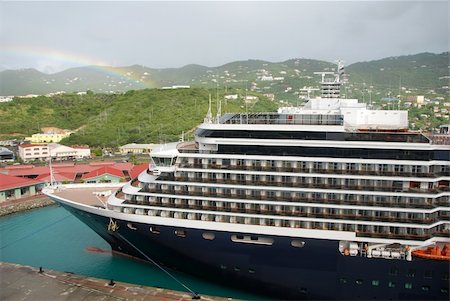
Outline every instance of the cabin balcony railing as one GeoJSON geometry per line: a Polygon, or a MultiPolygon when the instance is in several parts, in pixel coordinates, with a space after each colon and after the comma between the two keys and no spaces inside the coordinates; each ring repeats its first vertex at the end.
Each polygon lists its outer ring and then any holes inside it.
{"type": "Polygon", "coordinates": [[[251,165],[250,166],[244,165],[235,165],[203,164],[192,164],[184,163],[179,165],[181,168],[212,169],[254,171],[279,172],[302,173],[325,174],[348,175],[359,175],[380,176],[384,176],[393,177],[391,176],[405,177],[434,178],[444,176],[449,176],[449,172],[444,171],[428,172],[393,171],[368,170],[354,169],[349,169],[317,168],[287,167],[283,166],[282,167],[251,165]]]}
{"type": "MultiPolygon", "coordinates": [[[[184,195],[204,197],[238,198],[244,200],[273,201],[293,202],[326,204],[345,205],[368,206],[403,208],[410,208],[431,209],[436,207],[434,206],[449,206],[448,202],[438,202],[433,204],[427,203],[402,203],[391,201],[385,201],[381,202],[373,201],[332,199],[316,198],[286,197],[282,196],[268,195],[242,194],[227,192],[218,193],[216,192],[208,192],[206,196],[206,192],[181,190],[176,191],[172,190],[172,194],[180,196],[184,195]]],[[[156,189],[152,189],[147,192],[154,193],[169,194],[168,192],[156,189]]]]}
{"type": "Polygon", "coordinates": [[[173,179],[162,177],[157,179],[161,181],[171,181],[176,180],[182,182],[214,183],[215,184],[247,185],[262,186],[291,187],[298,188],[312,188],[327,189],[350,190],[356,190],[375,191],[388,192],[421,193],[430,193],[437,194],[437,193],[450,191],[450,186],[442,186],[431,188],[421,189],[423,188],[408,188],[398,187],[386,184],[380,185],[343,185],[319,183],[288,182],[286,181],[268,181],[270,180],[263,181],[259,180],[255,181],[254,180],[238,179],[234,180],[228,179],[206,178],[198,177],[180,177],[173,179]]]}
{"type": "Polygon", "coordinates": [[[246,214],[257,214],[270,215],[284,217],[301,217],[323,219],[345,220],[352,221],[369,221],[380,222],[401,223],[406,225],[411,224],[431,224],[439,221],[442,219],[435,217],[432,218],[428,217],[422,219],[405,217],[401,218],[397,217],[362,215],[328,212],[306,212],[294,209],[279,209],[270,207],[268,208],[261,208],[257,206],[253,206],[250,208],[246,208],[241,205],[237,205],[236,207],[232,207],[231,204],[223,204],[222,206],[193,204],[185,203],[177,204],[172,201],[163,204],[161,200],[151,201],[141,201],[132,200],[124,202],[127,204],[132,204],[164,207],[169,210],[174,208],[181,209],[204,210],[209,211],[213,211],[214,213],[227,212],[246,214]]]}

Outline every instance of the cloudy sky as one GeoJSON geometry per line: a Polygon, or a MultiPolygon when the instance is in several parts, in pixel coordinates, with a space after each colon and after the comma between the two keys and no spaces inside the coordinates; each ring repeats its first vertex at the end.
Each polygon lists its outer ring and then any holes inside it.
{"type": "Polygon", "coordinates": [[[167,2],[144,1],[136,2],[102,1],[48,2],[0,1],[0,69],[36,68],[45,72],[56,72],[69,67],[93,64],[120,66],[139,64],[154,68],[177,67],[192,63],[210,66],[218,66],[235,60],[260,59],[277,62],[296,57],[312,58],[332,61],[338,58],[350,63],[406,54],[449,51],[449,1],[362,1],[300,1],[278,2],[261,1],[241,2],[237,1],[167,2]]]}

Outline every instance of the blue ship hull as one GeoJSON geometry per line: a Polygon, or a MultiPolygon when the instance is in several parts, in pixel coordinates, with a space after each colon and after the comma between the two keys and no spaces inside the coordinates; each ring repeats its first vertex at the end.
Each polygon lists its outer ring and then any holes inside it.
{"type": "Polygon", "coordinates": [[[304,248],[291,247],[292,240],[299,238],[271,236],[274,241],[273,245],[259,245],[235,242],[230,239],[231,235],[252,235],[248,233],[235,233],[216,231],[206,231],[215,235],[213,241],[203,238],[204,230],[199,229],[183,228],[185,237],[180,237],[174,233],[181,228],[167,226],[143,224],[119,220],[115,220],[118,227],[115,231],[108,230],[109,218],[80,210],[63,203],[61,205],[90,227],[111,245],[113,250],[144,259],[137,248],[153,260],[168,267],[217,281],[225,285],[232,285],[265,296],[281,299],[336,299],[431,300],[449,300],[449,263],[444,261],[423,260],[414,258],[413,261],[380,259],[361,257],[342,256],[338,249],[338,241],[315,239],[302,239],[305,243],[304,248]]]}

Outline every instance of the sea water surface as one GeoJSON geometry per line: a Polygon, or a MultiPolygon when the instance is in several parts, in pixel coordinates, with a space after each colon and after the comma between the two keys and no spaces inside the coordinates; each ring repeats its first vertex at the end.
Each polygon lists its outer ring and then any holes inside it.
{"type": "MultiPolygon", "coordinates": [[[[113,255],[109,252],[101,253],[86,250],[92,247],[110,251],[110,246],[92,230],[60,206],[51,206],[0,218],[0,260],[3,261],[65,272],[71,272],[82,275],[119,281],[182,291],[187,291],[182,286],[161,270],[152,264],[118,255],[113,255]]],[[[251,300],[258,300],[263,297],[223,286],[179,272],[169,270],[175,277],[194,291],[202,294],[251,300]]]]}

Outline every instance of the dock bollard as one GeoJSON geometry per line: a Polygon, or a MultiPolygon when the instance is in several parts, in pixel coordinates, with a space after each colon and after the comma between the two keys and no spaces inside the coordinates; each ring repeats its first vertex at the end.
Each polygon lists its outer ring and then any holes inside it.
{"type": "Polygon", "coordinates": [[[38,273],[42,274],[44,272],[42,268],[43,267],[39,267],[39,272],[38,273]]]}
{"type": "Polygon", "coordinates": [[[110,286],[114,286],[115,284],[114,280],[112,278],[108,284],[110,286]]]}
{"type": "Polygon", "coordinates": [[[192,300],[200,300],[201,299],[200,295],[196,292],[195,291],[192,297],[192,300]]]}

